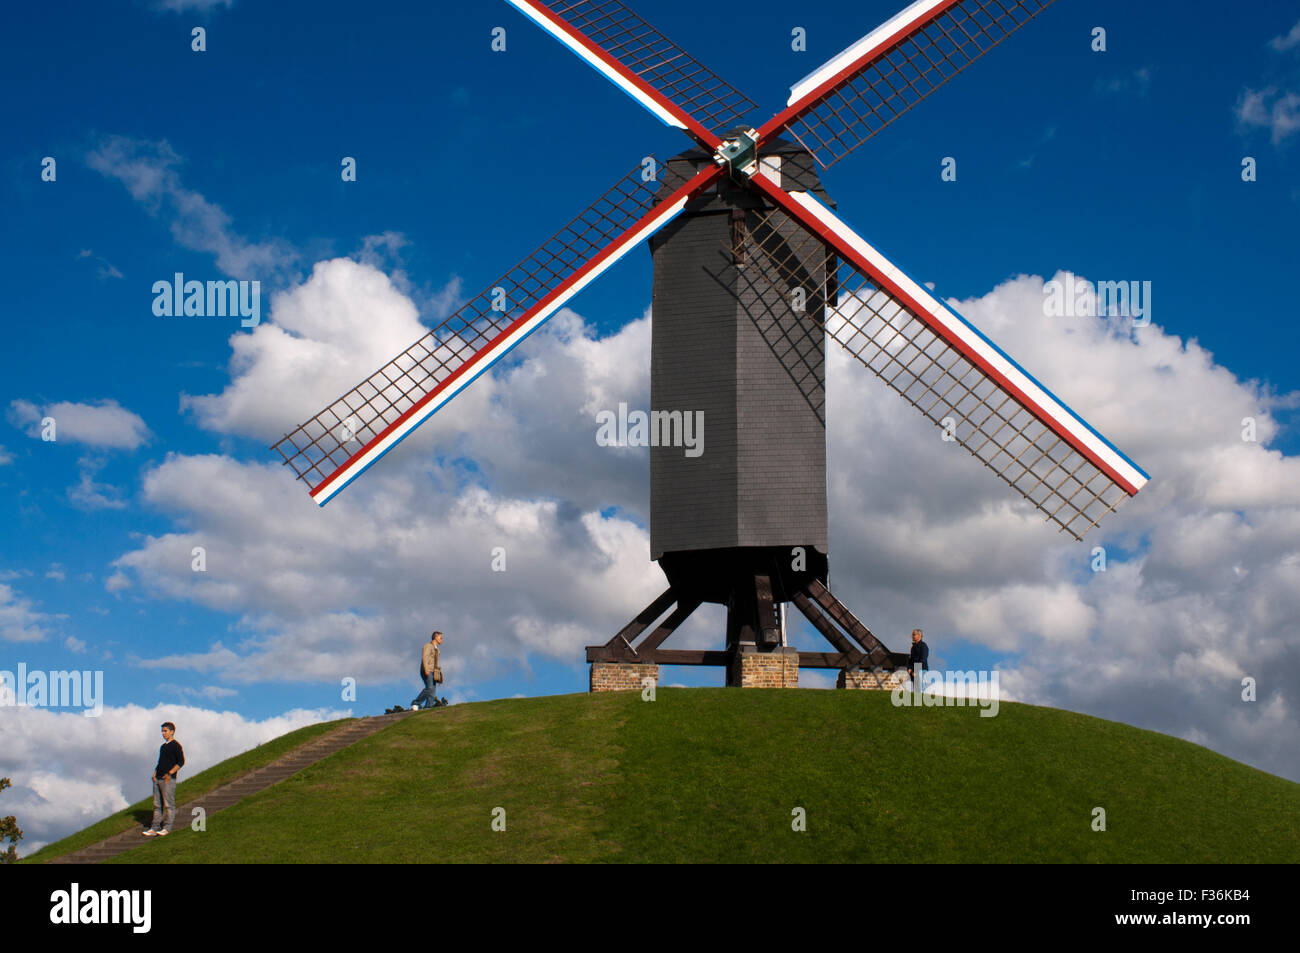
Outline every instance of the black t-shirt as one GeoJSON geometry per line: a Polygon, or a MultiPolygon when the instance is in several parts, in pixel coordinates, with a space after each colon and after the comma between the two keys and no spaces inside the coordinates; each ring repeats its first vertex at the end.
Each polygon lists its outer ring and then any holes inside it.
{"type": "Polygon", "coordinates": [[[179,743],[174,739],[161,745],[158,763],[155,770],[155,777],[160,778],[164,777],[173,766],[182,767],[185,762],[183,750],[179,743]]]}

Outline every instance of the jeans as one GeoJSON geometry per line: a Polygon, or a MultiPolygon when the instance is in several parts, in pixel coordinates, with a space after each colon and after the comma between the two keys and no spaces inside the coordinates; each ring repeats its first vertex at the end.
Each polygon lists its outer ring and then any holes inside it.
{"type": "Polygon", "coordinates": [[[176,810],[175,800],[176,782],[174,777],[169,777],[164,780],[155,778],[153,784],[154,811],[151,829],[157,832],[161,828],[171,832],[174,821],[176,810]]]}
{"type": "Polygon", "coordinates": [[[436,693],[436,686],[433,680],[433,673],[422,674],[422,676],[425,686],[419,695],[411,702],[409,707],[413,709],[420,707],[430,707],[436,704],[437,700],[436,693]]]}

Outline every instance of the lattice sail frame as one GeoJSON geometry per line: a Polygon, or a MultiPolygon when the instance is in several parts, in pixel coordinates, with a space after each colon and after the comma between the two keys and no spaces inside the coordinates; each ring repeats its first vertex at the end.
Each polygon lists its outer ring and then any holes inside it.
{"type": "MultiPolygon", "coordinates": [[[[961,350],[931,312],[902,303],[874,277],[838,255],[836,248],[826,243],[827,256],[834,259],[825,288],[807,288],[808,275],[787,236],[791,216],[781,209],[750,212],[748,262],[762,270],[768,283],[784,282],[790,291],[801,287],[808,304],[825,302],[825,332],[902,397],[1036,507],[1061,530],[1079,540],[1146,480],[1146,475],[1124,458],[1138,475],[1122,483],[1107,472],[1106,463],[1050,422],[1041,411],[1031,410],[996,377],[961,350]]],[[[1007,357],[1007,362],[1032,382],[1027,373],[1007,357]]],[[[954,320],[970,325],[948,308],[944,308],[954,320]]]]}
{"type": "Polygon", "coordinates": [[[841,262],[839,304],[828,311],[826,333],[924,415],[1043,512],[1049,520],[1078,540],[1127,498],[1127,492],[947,342],[915,314],[878,287],[871,278],[841,262]]]}
{"type": "Polygon", "coordinates": [[[824,168],[834,164],[948,81],[1051,4],[1055,0],[919,0],[793,86],[787,109],[761,128],[763,138],[782,130],[797,138],[824,168]]]}
{"type": "Polygon", "coordinates": [[[684,183],[674,178],[672,194],[656,205],[655,198],[664,184],[646,176],[640,164],[512,270],[355,387],[273,445],[321,505],[540,324],[588,282],[679,211],[693,192],[705,187],[721,173],[711,169],[684,183]]]}
{"type": "Polygon", "coordinates": [[[716,133],[733,127],[757,105],[721,79],[618,0],[506,0],[625,91],[665,123],[685,130],[703,144],[715,148],[719,143],[716,133]]]}

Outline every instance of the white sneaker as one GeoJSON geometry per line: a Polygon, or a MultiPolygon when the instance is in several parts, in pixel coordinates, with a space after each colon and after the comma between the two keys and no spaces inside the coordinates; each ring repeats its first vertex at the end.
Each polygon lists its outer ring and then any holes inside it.
{"type": "Polygon", "coordinates": [[[163,829],[157,832],[156,831],[157,836],[165,836],[171,832],[165,829],[163,829]]]}
{"type": "Polygon", "coordinates": [[[147,829],[142,832],[142,836],[157,836],[158,832],[151,829],[147,829]]]}

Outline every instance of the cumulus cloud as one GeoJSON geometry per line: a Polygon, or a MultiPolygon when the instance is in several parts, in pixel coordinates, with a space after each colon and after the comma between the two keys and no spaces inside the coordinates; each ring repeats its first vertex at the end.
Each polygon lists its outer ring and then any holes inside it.
{"type": "Polygon", "coordinates": [[[11,400],[8,411],[9,422],[29,436],[38,439],[42,438],[43,420],[50,417],[54,421],[56,441],[79,443],[96,448],[133,450],[148,442],[152,436],[141,417],[125,408],[112,399],[103,399],[90,403],[62,402],[40,405],[24,399],[11,400]]]}
{"type": "Polygon", "coordinates": [[[7,451],[3,446],[0,446],[0,466],[4,466],[13,462],[14,458],[11,452],[7,451]]]}
{"type": "Polygon", "coordinates": [[[272,297],[270,322],[263,322],[251,332],[231,335],[231,383],[221,395],[182,396],[182,409],[193,411],[202,426],[223,433],[237,433],[263,440],[275,439],[343,394],[426,333],[414,304],[376,267],[344,258],[318,262],[308,280],[272,297]]]}
{"type": "MultiPolygon", "coordinates": [[[[1056,534],[1036,512],[832,343],[828,352],[828,438],[832,587],[895,649],[918,624],[926,629],[939,660],[957,642],[979,645],[1005,658],[1003,685],[1017,697],[1098,714],[1192,738],[1274,772],[1300,777],[1300,756],[1279,744],[1278,724],[1298,728],[1289,689],[1300,677],[1294,620],[1300,611],[1300,462],[1270,447],[1280,429],[1272,412],[1297,400],[1236,377],[1207,351],[1155,324],[1135,330],[1124,318],[1044,317],[1043,278],[1023,276],[955,306],[1151,474],[1152,482],[1080,545],[1056,534]],[[1240,701],[1240,678],[1258,676],[1260,701],[1240,701]],[[1107,571],[1091,572],[1093,545],[1107,548],[1107,571]],[[1241,421],[1254,418],[1257,440],[1243,442],[1241,421]]],[[[527,674],[530,658],[580,659],[582,645],[604,640],[664,587],[648,557],[646,452],[596,446],[594,412],[648,401],[649,317],[602,338],[567,309],[321,512],[282,466],[218,456],[171,455],[145,475],[143,499],[173,520],[173,531],[147,538],[117,560],[115,577],[158,595],[235,613],[234,636],[206,647],[144,661],[157,670],[196,671],[230,681],[388,679],[408,674],[413,641],[435,624],[448,633],[448,676],[462,685],[510,669],[527,674]],[[191,549],[206,548],[208,573],[190,572],[191,549]],[[492,551],[500,546],[507,571],[492,572],[492,551]]],[[[424,332],[413,305],[371,264],[322,262],[307,281],[277,298],[271,323],[236,338],[230,383],[222,393],[188,398],[199,423],[221,433],[271,439],[323,406],[424,332]]],[[[673,644],[715,646],[720,636],[720,612],[694,616],[673,644]]]]}
{"type": "Polygon", "coordinates": [[[9,642],[41,642],[51,633],[47,627],[51,622],[66,617],[61,615],[44,613],[37,610],[31,601],[23,597],[9,585],[0,582],[0,639],[9,642]]]}
{"type": "Polygon", "coordinates": [[[87,164],[96,171],[123,184],[135,200],[139,202],[154,216],[168,222],[172,237],[181,247],[212,254],[219,269],[231,277],[260,280],[278,275],[295,256],[292,250],[279,241],[250,242],[232,230],[230,216],[219,206],[209,201],[200,193],[185,186],[178,171],[182,159],[166,141],[151,141],[112,135],[87,157],[87,164]]]}
{"type": "Polygon", "coordinates": [[[305,725],[350,715],[351,711],[295,710],[259,721],[236,714],[180,705],[145,707],[140,706],[105,707],[98,718],[86,718],[82,713],[11,707],[3,709],[5,772],[14,784],[5,794],[5,811],[16,816],[26,835],[19,845],[20,854],[27,854],[150,795],[148,778],[156,762],[160,738],[157,727],[164,721],[174,722],[187,759],[182,775],[188,778],[214,764],[305,725]]]}
{"type": "Polygon", "coordinates": [[[449,487],[433,465],[378,477],[374,485],[319,512],[301,489],[276,465],[242,464],[220,456],[170,458],[146,477],[145,500],[190,522],[192,530],[151,538],[116,562],[156,594],[219,609],[240,608],[239,644],[216,643],[206,650],[145,660],[144,667],[215,674],[232,681],[336,681],[346,676],[374,682],[408,676],[414,646],[434,625],[447,633],[446,669],[451,680],[486,677],[505,661],[513,668],[529,653],[569,659],[575,647],[606,638],[662,589],[662,576],[649,562],[646,532],[625,518],[581,510],[571,503],[493,495],[480,486],[449,487]],[[207,550],[207,573],[190,572],[190,551],[199,544],[207,550]],[[493,549],[504,550],[505,572],[492,572],[493,549]],[[248,536],[257,523],[267,530],[254,545],[248,536]]]}

